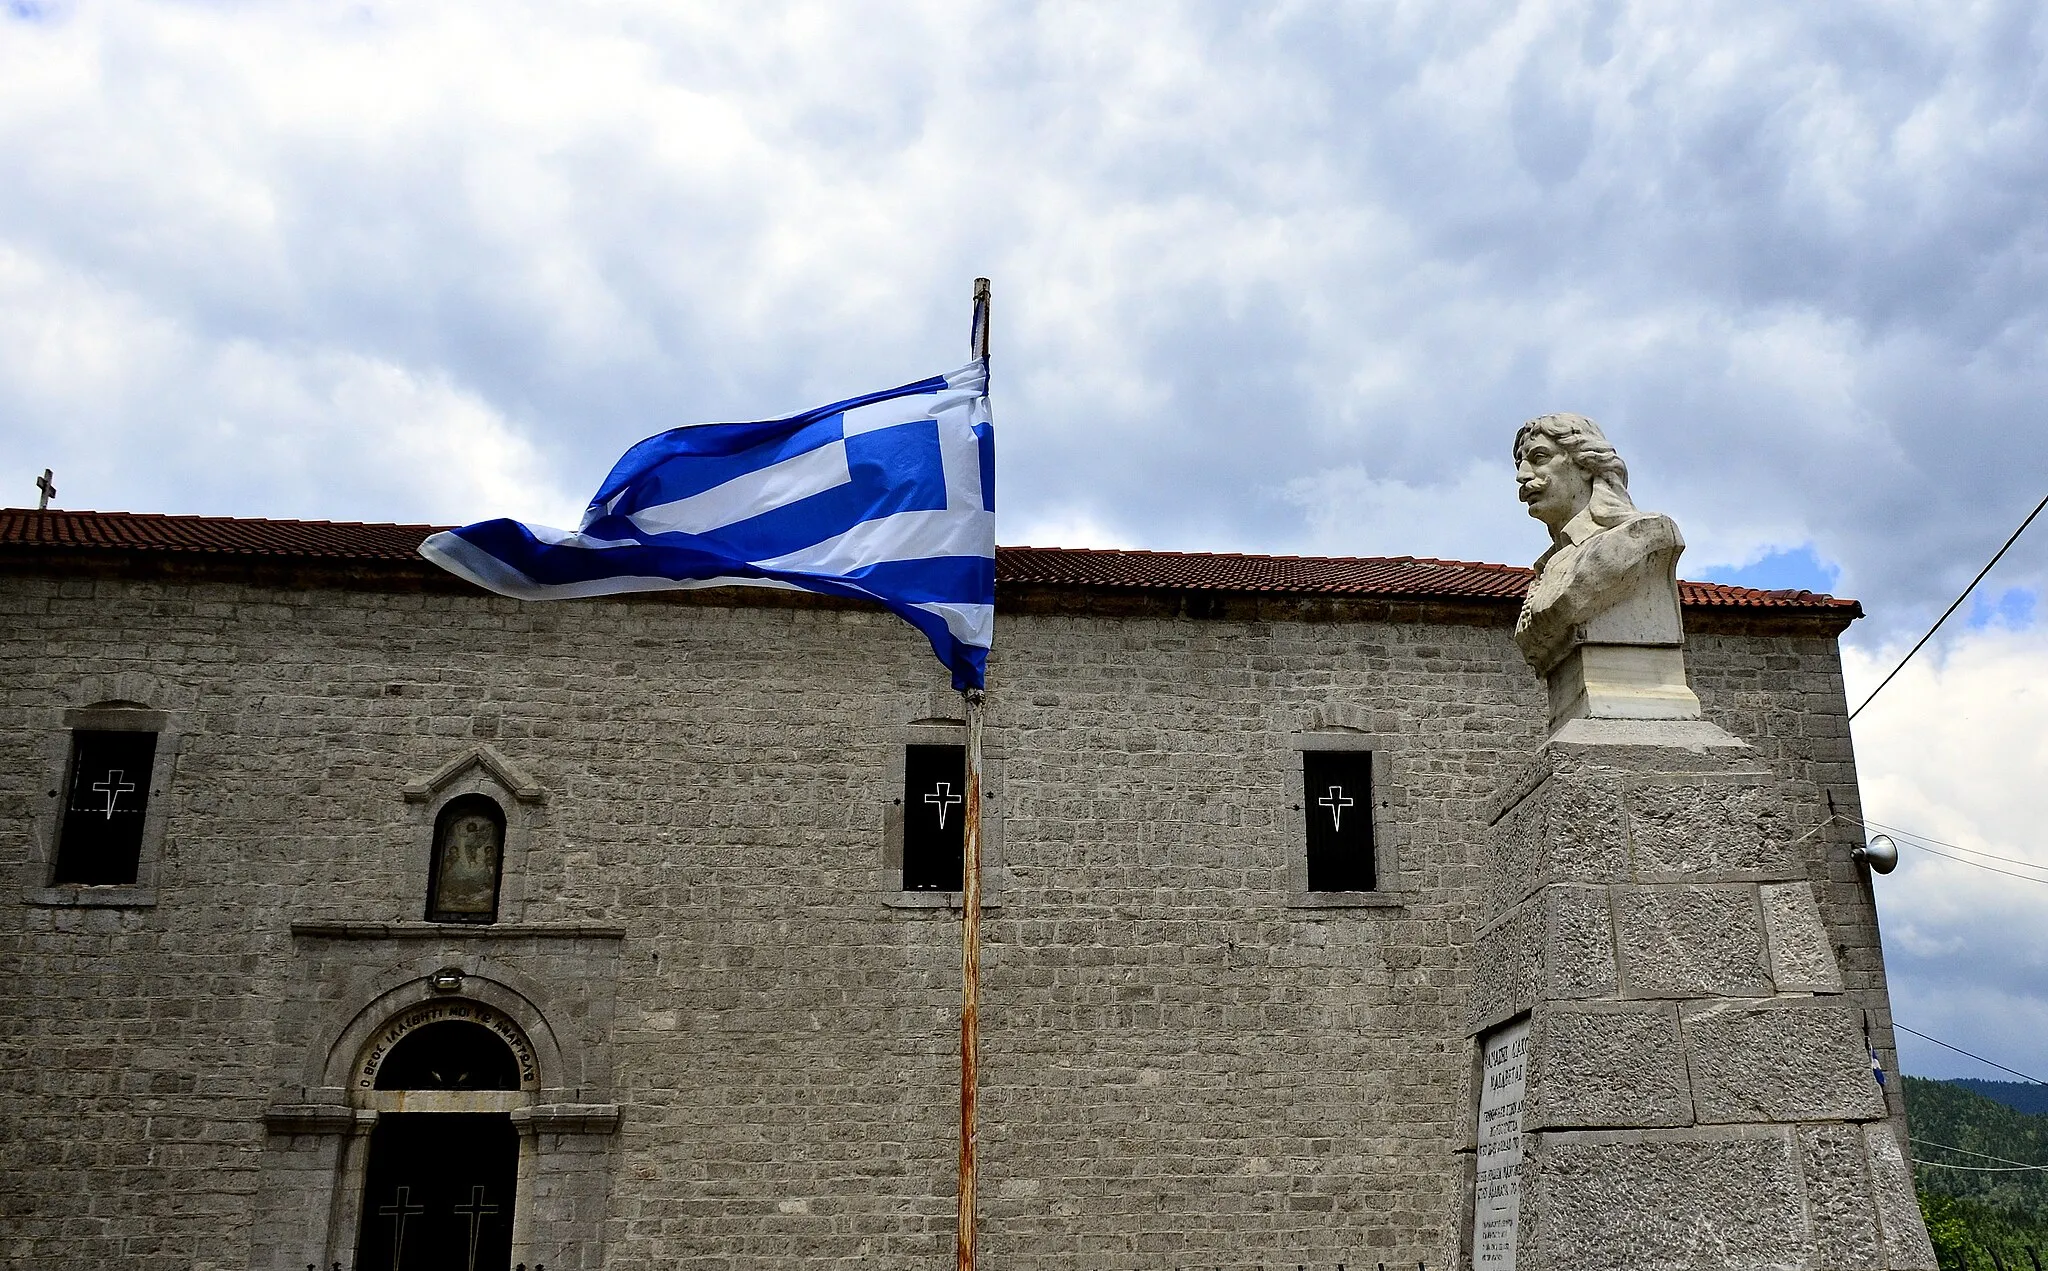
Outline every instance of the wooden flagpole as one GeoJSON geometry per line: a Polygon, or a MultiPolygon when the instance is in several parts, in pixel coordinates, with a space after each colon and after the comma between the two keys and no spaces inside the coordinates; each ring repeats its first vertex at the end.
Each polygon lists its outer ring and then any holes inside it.
{"type": "MultiPolygon", "coordinates": [[[[981,885],[982,755],[985,697],[983,689],[963,689],[967,732],[965,752],[965,801],[963,825],[963,894],[960,1133],[956,1252],[958,1271],[976,1271],[976,1213],[975,1190],[978,1065],[978,1010],[981,885]]],[[[973,299],[972,356],[985,362],[989,354],[990,282],[985,278],[975,279],[973,299]]]]}

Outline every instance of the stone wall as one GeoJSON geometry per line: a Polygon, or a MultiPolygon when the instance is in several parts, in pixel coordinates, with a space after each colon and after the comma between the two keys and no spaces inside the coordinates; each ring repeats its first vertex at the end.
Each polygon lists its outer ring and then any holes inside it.
{"type": "MultiPolygon", "coordinates": [[[[550,1252],[549,1267],[951,1265],[958,979],[958,915],[880,902],[891,756],[943,695],[943,673],[913,633],[887,615],[837,608],[604,601],[537,607],[473,595],[17,575],[0,580],[0,865],[28,869],[59,775],[48,755],[66,709],[119,698],[173,713],[181,733],[153,907],[0,906],[0,1084],[0,1259],[13,1266],[195,1268],[289,1265],[301,1247],[275,1231],[326,1167],[277,1109],[321,1103],[336,1013],[443,954],[374,928],[421,918],[426,829],[406,790],[486,743],[544,791],[523,816],[515,926],[591,935],[589,957],[536,970],[493,953],[510,983],[567,976],[554,1026],[602,1048],[602,1072],[548,1095],[560,1104],[617,1104],[616,1131],[573,1138],[576,1161],[540,1202],[602,1219],[603,1244],[550,1252]],[[339,963],[327,931],[357,932],[339,963]]],[[[1448,1263],[1458,1249],[1471,1051],[1465,1032],[1487,801],[1538,745],[1548,704],[1502,624],[1023,613],[1001,620],[991,679],[1009,885],[985,924],[983,1256],[1006,1269],[1448,1263]],[[1402,852],[1394,906],[1326,910],[1288,905],[1296,735],[1333,714],[1393,742],[1402,852]]],[[[1827,635],[1698,635],[1687,654],[1705,710],[1783,777],[1814,783],[1854,811],[1854,783],[1835,644],[1827,635]]],[[[1881,1012],[1884,980],[1873,915],[1840,835],[1805,845],[1850,991],[1881,1012]]]]}

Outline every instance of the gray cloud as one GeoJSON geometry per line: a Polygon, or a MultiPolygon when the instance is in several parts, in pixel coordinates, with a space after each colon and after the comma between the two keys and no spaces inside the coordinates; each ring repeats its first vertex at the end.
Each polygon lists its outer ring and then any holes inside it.
{"type": "MultiPolygon", "coordinates": [[[[1516,422],[1558,408],[1600,418],[1631,464],[1640,501],[1679,517],[1695,571],[1808,544],[1873,611],[1851,638],[1878,660],[1918,633],[2041,494],[2048,463],[2048,146],[2039,6],[1451,5],[1384,4],[620,7],[14,5],[0,29],[0,473],[22,500],[48,464],[70,506],[398,520],[568,519],[626,444],[680,421],[762,416],[925,374],[963,358],[968,279],[994,277],[1004,540],[1532,559],[1542,538],[1513,502],[1505,446],[1516,422]]],[[[2038,1012],[2037,963],[1941,953],[1968,918],[1893,910],[1912,1007],[1999,993],[2038,1012]]],[[[1989,795],[1904,779],[1888,796],[1934,833],[1989,795]]],[[[1915,731],[1859,733],[1867,768],[1910,772],[1926,743],[1915,731]]],[[[2048,587],[2048,547],[2016,548],[1994,587],[2048,587]]]]}

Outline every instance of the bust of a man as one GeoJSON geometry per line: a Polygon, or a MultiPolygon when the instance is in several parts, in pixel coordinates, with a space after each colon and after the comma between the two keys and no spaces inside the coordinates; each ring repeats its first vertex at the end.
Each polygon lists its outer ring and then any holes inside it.
{"type": "Polygon", "coordinates": [[[1676,561],[1685,544],[1674,522],[1666,516],[1637,510],[1627,490],[1627,468],[1595,422],[1574,414],[1548,414],[1529,421],[1516,433],[1513,449],[1520,497],[1531,515],[1548,526],[1552,544],[1534,564],[1536,574],[1516,623],[1515,638],[1531,666],[1548,675],[1575,650],[1585,645],[1677,648],[1683,641],[1675,576],[1676,561]]]}

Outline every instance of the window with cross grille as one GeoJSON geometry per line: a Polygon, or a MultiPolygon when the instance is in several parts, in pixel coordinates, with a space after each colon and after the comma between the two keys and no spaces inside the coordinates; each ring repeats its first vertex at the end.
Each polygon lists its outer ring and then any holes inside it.
{"type": "Polygon", "coordinates": [[[1308,889],[1313,892],[1362,892],[1374,890],[1376,882],[1374,819],[1372,812],[1372,752],[1364,750],[1303,751],[1308,889]]]}
{"type": "Polygon", "coordinates": [[[964,863],[965,749],[958,745],[913,745],[906,748],[903,806],[903,891],[954,892],[963,888],[964,863]]]}
{"type": "Polygon", "coordinates": [[[136,883],[158,738],[155,732],[77,729],[72,732],[71,757],[53,881],[58,884],[119,885],[136,883]]]}

